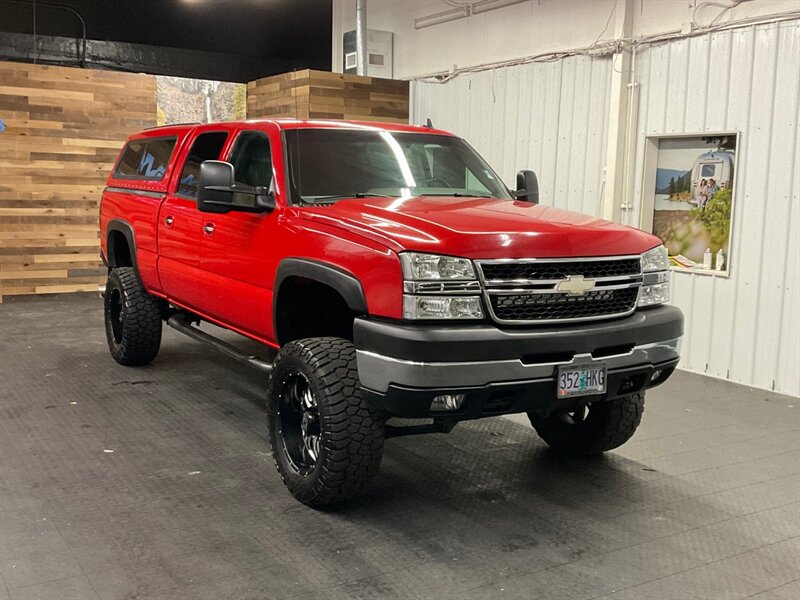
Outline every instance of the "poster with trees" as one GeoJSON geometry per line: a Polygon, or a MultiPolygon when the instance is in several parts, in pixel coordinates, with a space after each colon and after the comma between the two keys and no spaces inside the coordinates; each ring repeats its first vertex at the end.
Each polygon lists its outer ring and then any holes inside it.
{"type": "Polygon", "coordinates": [[[659,139],[653,205],[653,233],[663,240],[674,266],[678,268],[709,271],[725,274],[729,273],[731,220],[733,205],[737,141],[739,135],[731,133],[692,137],[663,137],[659,139]]]}

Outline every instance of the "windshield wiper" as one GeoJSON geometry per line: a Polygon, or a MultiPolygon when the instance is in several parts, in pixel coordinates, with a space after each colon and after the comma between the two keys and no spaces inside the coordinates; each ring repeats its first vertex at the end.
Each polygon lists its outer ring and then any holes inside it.
{"type": "Polygon", "coordinates": [[[303,198],[303,201],[310,204],[325,203],[334,200],[353,198],[381,197],[384,198],[396,198],[397,196],[376,193],[362,192],[351,194],[343,194],[324,196],[316,197],[312,199],[303,198]]]}
{"type": "Polygon", "coordinates": [[[483,198],[492,198],[492,196],[486,195],[475,194],[456,192],[451,193],[425,193],[420,195],[429,196],[433,196],[440,197],[438,196],[457,197],[483,198]]]}

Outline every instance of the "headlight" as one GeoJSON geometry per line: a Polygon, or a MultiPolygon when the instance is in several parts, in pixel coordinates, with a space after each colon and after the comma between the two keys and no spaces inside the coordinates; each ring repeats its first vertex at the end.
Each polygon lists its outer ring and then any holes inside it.
{"type": "Polygon", "coordinates": [[[643,272],[663,271],[668,269],[670,265],[667,250],[663,244],[646,252],[641,255],[642,267],[643,272]]]}
{"type": "Polygon", "coordinates": [[[399,254],[405,280],[475,280],[475,273],[472,263],[469,259],[409,252],[399,254]]]}
{"type": "Polygon", "coordinates": [[[431,320],[454,319],[482,319],[484,315],[480,296],[475,294],[481,291],[471,259],[410,252],[399,254],[404,278],[403,319],[426,319],[431,320]]]}
{"type": "Polygon", "coordinates": [[[484,317],[479,296],[419,296],[405,295],[403,299],[403,318],[408,319],[479,319],[484,317]]]}
{"type": "Polygon", "coordinates": [[[643,281],[638,303],[639,307],[652,306],[668,302],[670,298],[670,274],[668,270],[670,265],[666,248],[662,245],[645,252],[641,256],[643,275],[643,281]]]}

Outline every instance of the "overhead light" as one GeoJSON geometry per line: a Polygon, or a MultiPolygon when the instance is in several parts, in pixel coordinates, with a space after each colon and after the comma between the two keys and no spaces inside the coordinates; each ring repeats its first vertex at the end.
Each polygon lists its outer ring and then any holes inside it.
{"type": "Polygon", "coordinates": [[[470,13],[469,6],[465,6],[462,8],[455,8],[424,17],[421,17],[414,20],[415,29],[420,29],[468,17],[470,13]]]}
{"type": "Polygon", "coordinates": [[[505,7],[530,1],[528,0],[479,0],[471,4],[472,14],[478,14],[505,7]]]}

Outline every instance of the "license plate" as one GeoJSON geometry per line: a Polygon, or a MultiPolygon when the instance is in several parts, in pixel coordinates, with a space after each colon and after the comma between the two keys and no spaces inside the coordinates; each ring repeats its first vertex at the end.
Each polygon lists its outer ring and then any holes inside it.
{"type": "Polygon", "coordinates": [[[605,393],[606,389],[606,368],[604,364],[593,364],[589,365],[573,365],[566,367],[560,367],[558,371],[557,392],[557,396],[561,398],[605,393]]]}

